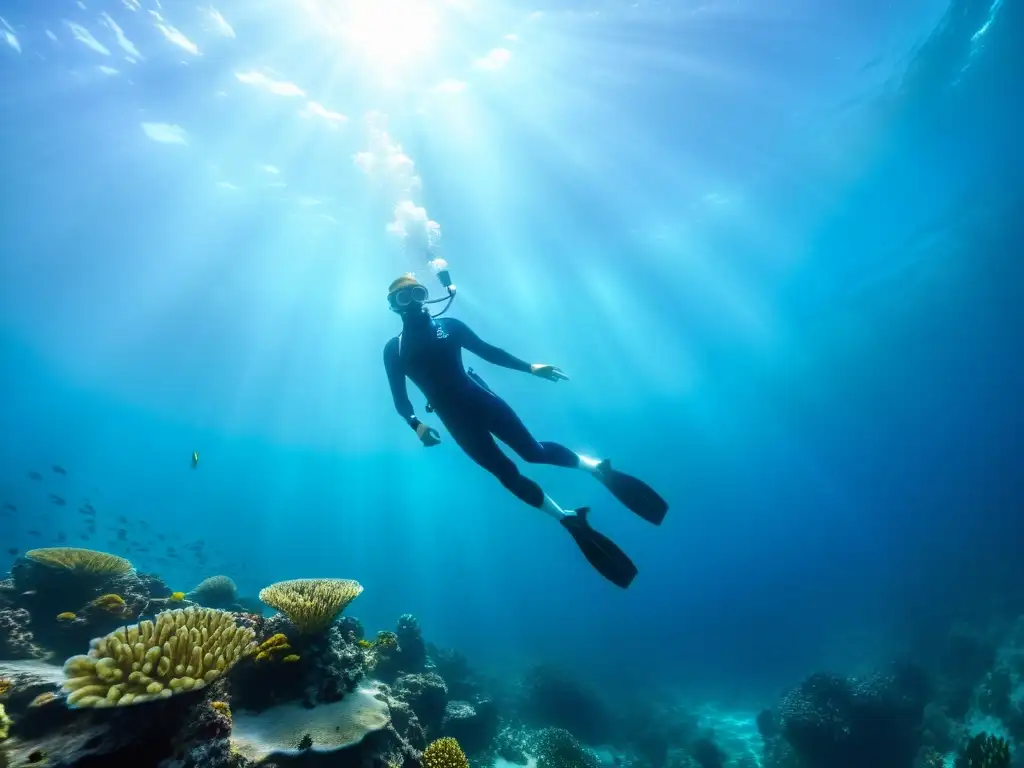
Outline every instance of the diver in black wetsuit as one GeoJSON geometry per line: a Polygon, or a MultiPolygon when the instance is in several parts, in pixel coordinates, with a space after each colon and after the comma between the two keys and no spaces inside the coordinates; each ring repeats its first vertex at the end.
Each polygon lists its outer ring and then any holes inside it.
{"type": "Polygon", "coordinates": [[[471,369],[467,374],[462,362],[463,348],[489,362],[556,382],[568,378],[555,365],[529,364],[481,340],[460,320],[432,316],[426,306],[428,290],[409,274],[396,279],[388,289],[389,307],[403,318],[403,332],[389,341],[384,348],[384,362],[395,407],[427,448],[440,442],[438,431],[418,420],[408,396],[405,378],[411,379],[427,398],[429,412],[434,411],[463,451],[527,504],[539,508],[558,520],[570,533],[590,563],[615,585],[627,588],[637,573],[636,567],[615,544],[589,526],[587,507],[564,511],[534,481],[521,474],[515,464],[499,448],[494,438],[501,440],[527,462],[587,469],[630,509],[653,524],[660,524],[667,510],[667,503],[644,482],[613,469],[608,461],[597,461],[577,454],[556,442],[537,442],[507,403],[493,393],[471,369]]]}

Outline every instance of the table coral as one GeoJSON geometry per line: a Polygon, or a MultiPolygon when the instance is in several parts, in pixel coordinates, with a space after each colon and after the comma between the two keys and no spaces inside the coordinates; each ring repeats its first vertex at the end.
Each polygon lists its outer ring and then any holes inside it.
{"type": "Polygon", "coordinates": [[[363,587],[356,581],[343,579],[295,579],[276,583],[264,588],[259,594],[260,600],[286,615],[302,634],[312,634],[320,632],[330,626],[347,605],[363,591],[363,587]]]}
{"type": "Polygon", "coordinates": [[[25,557],[38,563],[82,574],[95,575],[111,575],[127,573],[133,569],[131,562],[121,557],[107,553],[88,549],[71,547],[38,548],[26,552],[25,557]]]}

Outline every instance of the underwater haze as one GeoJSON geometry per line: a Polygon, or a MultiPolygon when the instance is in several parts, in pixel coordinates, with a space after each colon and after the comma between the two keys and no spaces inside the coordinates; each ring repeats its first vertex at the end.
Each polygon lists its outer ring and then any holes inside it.
{"type": "Polygon", "coordinates": [[[819,666],[849,672],[998,604],[1023,610],[1022,571],[1022,194],[1019,136],[1024,12],[1018,0],[578,1],[413,0],[189,3],[172,0],[4,0],[0,5],[0,492],[3,571],[26,549],[67,543],[118,553],[180,590],[224,572],[250,597],[272,581],[311,577],[356,578],[366,589],[353,610],[372,631],[411,611],[430,639],[498,672],[549,659],[610,687],[667,684],[741,703],[772,695],[819,666]],[[630,554],[640,573],[627,591],[601,580],[552,519],[522,503],[463,454],[411,385],[416,415],[440,431],[442,444],[427,451],[394,410],[381,356],[402,325],[385,301],[390,281],[410,270],[440,297],[428,259],[444,257],[459,291],[449,312],[488,341],[528,361],[557,364],[571,379],[555,384],[466,358],[535,433],[644,478],[671,504],[659,528],[634,517],[584,471],[521,465],[564,508],[590,505],[593,524],[630,554]],[[85,499],[96,508],[99,531],[82,529],[85,499]]]}

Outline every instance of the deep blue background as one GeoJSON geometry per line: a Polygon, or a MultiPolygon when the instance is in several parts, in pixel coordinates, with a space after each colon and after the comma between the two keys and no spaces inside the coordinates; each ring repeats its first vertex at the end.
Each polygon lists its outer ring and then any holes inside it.
{"type": "MultiPolygon", "coordinates": [[[[2,519],[3,548],[41,546],[78,531],[77,500],[90,496],[106,526],[124,514],[137,541],[141,519],[176,541],[206,540],[211,564],[135,562],[163,573],[176,590],[223,569],[251,594],[273,579],[321,576],[357,577],[367,590],[351,610],[376,630],[411,610],[432,638],[497,669],[541,657],[562,660],[606,683],[668,680],[724,698],[756,699],[820,664],[848,669],[916,643],[958,616],[980,614],[1019,595],[1021,482],[1021,160],[1017,139],[1022,23],[1020,3],[784,3],[769,11],[740,3],[695,9],[552,4],[538,20],[504,7],[480,11],[460,34],[464,48],[479,57],[512,29],[520,36],[499,86],[456,70],[463,50],[447,46],[437,71],[471,79],[459,102],[424,98],[418,89],[379,91],[292,18],[270,28],[277,7],[220,7],[238,34],[228,41],[198,36],[204,55],[190,59],[163,47],[140,15],[109,9],[147,57],[128,78],[90,75],[99,58],[72,42],[59,17],[19,1],[0,13],[20,37],[22,53],[0,48],[2,175],[0,179],[0,495],[20,508],[2,519]],[[360,113],[381,108],[424,180],[423,201],[445,230],[445,250],[463,293],[454,312],[488,339],[524,357],[561,364],[574,380],[557,388],[489,368],[484,374],[541,437],[606,456],[650,479],[674,504],[667,522],[656,531],[629,517],[592,481],[547,468],[528,468],[563,505],[594,504],[596,521],[636,558],[642,574],[626,594],[603,585],[549,520],[516,502],[447,443],[426,455],[391,410],[379,351],[395,327],[382,302],[383,287],[410,264],[388,246],[382,230],[388,213],[350,163],[361,146],[360,113]],[[232,72],[269,65],[352,118],[341,132],[318,131],[294,117],[299,104],[245,91],[232,72]],[[295,202],[249,192],[263,162],[279,166],[295,189],[325,199],[337,226],[295,217],[295,202]],[[138,121],[179,123],[190,132],[187,148],[148,143],[138,121]],[[230,200],[213,184],[223,172],[246,193],[230,200]],[[70,506],[57,509],[45,497],[59,488],[70,506]],[[47,48],[46,27],[60,33],[60,49],[47,48]],[[48,474],[43,487],[25,477],[31,468],[48,474]],[[46,471],[56,461],[69,469],[65,479],[46,471]]],[[[186,31],[192,10],[166,2],[163,15],[186,31]]],[[[99,39],[94,13],[74,11],[99,39]]]]}

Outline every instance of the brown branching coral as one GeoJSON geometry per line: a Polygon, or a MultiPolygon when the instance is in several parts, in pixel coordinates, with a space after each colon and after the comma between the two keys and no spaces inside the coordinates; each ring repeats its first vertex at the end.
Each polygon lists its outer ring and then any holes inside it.
{"type": "Polygon", "coordinates": [[[162,612],[156,616],[156,622],[144,621],[92,641],[90,654],[72,657],[65,662],[63,690],[68,693],[67,706],[73,708],[125,706],[169,697],[175,694],[202,688],[225,674],[237,661],[255,650],[254,634],[251,629],[237,626],[231,613],[211,609],[190,608],[162,612]]]}
{"type": "Polygon", "coordinates": [[[311,635],[327,628],[353,599],[363,592],[363,588],[357,581],[342,579],[296,579],[272,584],[259,592],[260,600],[285,614],[302,633],[311,635]]]}
{"type": "Polygon", "coordinates": [[[112,554],[81,548],[69,547],[38,548],[27,552],[24,556],[35,562],[85,575],[117,575],[129,572],[133,567],[130,561],[112,554]]]}

